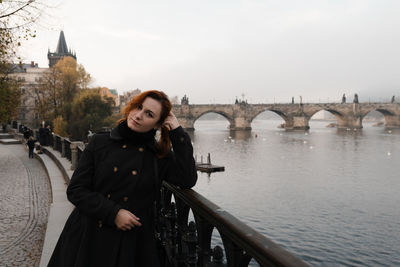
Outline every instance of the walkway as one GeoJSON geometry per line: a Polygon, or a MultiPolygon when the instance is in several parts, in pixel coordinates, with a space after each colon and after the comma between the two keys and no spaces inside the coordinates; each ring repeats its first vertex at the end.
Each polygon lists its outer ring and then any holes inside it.
{"type": "Polygon", "coordinates": [[[47,174],[40,163],[36,158],[32,159],[28,159],[28,153],[23,145],[6,145],[0,144],[0,253],[0,266],[8,267],[15,266],[21,267],[25,266],[34,267],[39,266],[42,250],[51,198],[51,191],[47,174]]]}

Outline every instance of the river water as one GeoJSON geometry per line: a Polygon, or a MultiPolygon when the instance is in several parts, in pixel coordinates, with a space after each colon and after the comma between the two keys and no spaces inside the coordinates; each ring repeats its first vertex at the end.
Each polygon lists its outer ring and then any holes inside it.
{"type": "Polygon", "coordinates": [[[327,122],[310,122],[311,129],[307,132],[297,131],[290,132],[276,127],[284,121],[272,120],[254,120],[252,124],[253,131],[228,131],[226,121],[198,120],[195,124],[196,131],[190,133],[194,144],[195,155],[199,158],[211,153],[212,164],[225,166],[225,172],[214,173],[209,176],[199,172],[198,182],[194,189],[250,226],[313,266],[400,266],[400,130],[389,130],[364,123],[364,129],[355,131],[349,130],[340,131],[335,128],[326,128],[327,122]]]}

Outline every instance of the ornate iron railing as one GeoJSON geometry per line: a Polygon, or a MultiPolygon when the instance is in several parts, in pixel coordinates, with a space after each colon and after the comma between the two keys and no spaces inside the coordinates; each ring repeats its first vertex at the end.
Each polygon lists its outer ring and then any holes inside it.
{"type": "Polygon", "coordinates": [[[248,266],[252,258],[261,266],[309,266],[301,260],[219,207],[193,190],[183,190],[164,182],[162,189],[161,198],[159,202],[157,221],[157,235],[164,249],[162,260],[163,266],[248,266]],[[223,250],[218,246],[211,248],[211,238],[214,227],[220,234],[225,252],[226,265],[223,259],[223,250]],[[188,224],[189,210],[193,213],[195,221],[188,224]],[[173,194],[176,203],[170,202],[173,194]]]}

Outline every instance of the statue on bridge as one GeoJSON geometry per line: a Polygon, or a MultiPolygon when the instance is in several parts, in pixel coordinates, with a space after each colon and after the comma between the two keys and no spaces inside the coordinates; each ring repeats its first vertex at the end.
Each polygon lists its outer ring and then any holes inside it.
{"type": "Polygon", "coordinates": [[[186,94],[182,97],[181,102],[181,104],[184,105],[189,105],[189,99],[186,95],[186,94]]]}
{"type": "Polygon", "coordinates": [[[341,101],[342,104],[346,103],[346,97],[344,93],[342,97],[342,103],[341,101]]]}
{"type": "Polygon", "coordinates": [[[247,100],[242,99],[244,100],[239,100],[236,96],[235,104],[243,105],[247,105],[248,104],[247,100]]]}
{"type": "Polygon", "coordinates": [[[358,96],[358,94],[355,94],[354,97],[353,103],[359,103],[358,96]]]}
{"type": "Polygon", "coordinates": [[[395,96],[393,94],[391,101],[391,103],[395,103],[395,96]]]}

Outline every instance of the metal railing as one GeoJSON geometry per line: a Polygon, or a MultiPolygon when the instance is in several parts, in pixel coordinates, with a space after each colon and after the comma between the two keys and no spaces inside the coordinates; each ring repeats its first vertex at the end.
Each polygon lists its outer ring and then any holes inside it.
{"type": "Polygon", "coordinates": [[[70,144],[71,146],[71,142],[68,138],[64,138],[63,142],[64,150],[64,154],[66,158],[70,161],[71,161],[71,149],[70,144]]]}
{"type": "Polygon", "coordinates": [[[55,135],[55,146],[53,146],[55,150],[60,152],[61,154],[62,152],[62,146],[61,137],[57,135],[55,135]]]}
{"type": "Polygon", "coordinates": [[[201,195],[193,190],[187,189],[183,190],[164,182],[162,189],[160,205],[157,218],[157,234],[165,252],[162,258],[163,266],[248,266],[253,258],[260,266],[308,266],[307,264],[255,230],[242,222],[201,195]],[[225,253],[226,265],[223,259],[223,249],[218,246],[211,248],[211,238],[214,227],[220,234],[225,253]],[[193,213],[195,221],[188,223],[190,209],[193,213]],[[170,202],[173,194],[176,203],[170,202]]]}

